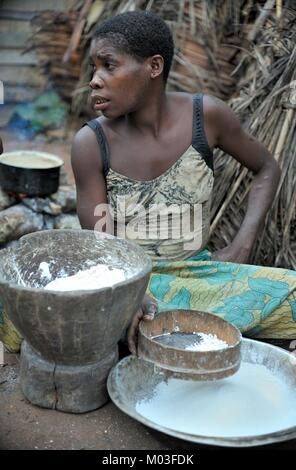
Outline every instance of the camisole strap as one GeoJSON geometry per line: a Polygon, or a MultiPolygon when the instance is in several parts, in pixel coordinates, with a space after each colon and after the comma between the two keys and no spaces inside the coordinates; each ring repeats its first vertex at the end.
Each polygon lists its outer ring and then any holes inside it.
{"type": "MultiPolygon", "coordinates": [[[[213,171],[213,153],[209,147],[204,129],[203,106],[203,93],[198,93],[193,96],[193,133],[192,146],[200,153],[208,167],[213,171]]],[[[105,134],[101,125],[96,118],[87,122],[83,125],[88,125],[95,133],[100,149],[103,166],[103,172],[105,179],[110,169],[109,152],[108,143],[105,134]]]]}
{"type": "Polygon", "coordinates": [[[205,161],[209,168],[213,169],[213,153],[209,147],[206,136],[204,128],[203,103],[203,93],[198,93],[193,96],[193,136],[192,145],[201,155],[205,161]]]}
{"type": "Polygon", "coordinates": [[[86,122],[83,126],[87,125],[94,131],[100,148],[101,158],[102,158],[103,170],[104,177],[106,178],[110,168],[108,143],[105,134],[101,125],[98,121],[97,119],[93,119],[93,120],[86,122]]]}

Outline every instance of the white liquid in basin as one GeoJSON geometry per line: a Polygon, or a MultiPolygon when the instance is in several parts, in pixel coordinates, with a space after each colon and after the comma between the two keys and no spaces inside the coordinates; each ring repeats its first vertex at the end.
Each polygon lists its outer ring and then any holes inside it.
{"type": "Polygon", "coordinates": [[[60,167],[63,163],[61,159],[53,155],[49,155],[43,152],[29,151],[18,151],[16,152],[10,152],[2,154],[0,158],[0,163],[13,166],[15,167],[31,169],[47,169],[51,168],[60,167]]]}
{"type": "Polygon", "coordinates": [[[296,391],[283,380],[264,366],[242,362],[239,371],[231,377],[222,380],[211,382],[200,382],[175,379],[169,379],[158,384],[151,399],[139,401],[136,405],[136,412],[155,423],[173,430],[203,436],[229,437],[254,436],[279,431],[296,425],[296,391]]]}

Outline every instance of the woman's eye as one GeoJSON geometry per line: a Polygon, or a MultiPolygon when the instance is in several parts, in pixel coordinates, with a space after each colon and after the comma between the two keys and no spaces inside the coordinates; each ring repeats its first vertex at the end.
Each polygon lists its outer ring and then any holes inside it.
{"type": "Polygon", "coordinates": [[[112,70],[115,66],[113,63],[109,62],[105,62],[104,65],[107,70],[112,70]]]}

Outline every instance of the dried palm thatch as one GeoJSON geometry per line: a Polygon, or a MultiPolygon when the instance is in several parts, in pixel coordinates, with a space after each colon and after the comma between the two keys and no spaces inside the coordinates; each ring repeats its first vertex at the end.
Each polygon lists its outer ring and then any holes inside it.
{"type": "Polygon", "coordinates": [[[35,16],[31,22],[34,32],[25,51],[34,50],[39,58],[41,71],[48,79],[47,87],[52,87],[58,90],[60,95],[67,100],[72,100],[72,94],[80,75],[80,69],[82,58],[82,50],[72,51],[71,60],[67,61],[63,61],[64,55],[68,47],[74,29],[79,19],[79,11],[75,10],[67,12],[59,12],[47,10],[35,16]]]}
{"type": "Polygon", "coordinates": [[[86,105],[89,87],[90,71],[88,64],[88,49],[95,25],[106,18],[116,14],[137,9],[144,9],[153,11],[163,17],[171,28],[175,39],[176,49],[172,68],[168,82],[168,89],[181,91],[194,92],[200,89],[225,99],[234,91],[237,79],[231,76],[237,64],[236,59],[239,49],[233,46],[241,43],[242,39],[241,31],[244,26],[253,2],[242,0],[229,0],[225,2],[221,0],[169,0],[111,0],[107,2],[95,0],[90,11],[91,23],[86,27],[80,44],[84,51],[84,60],[82,64],[80,78],[76,88],[73,93],[72,110],[76,115],[82,112],[91,115],[90,105],[86,105]],[[244,3],[248,3],[248,8],[241,8],[244,3]]]}
{"type": "MultiPolygon", "coordinates": [[[[175,38],[176,50],[173,64],[168,83],[170,89],[191,92],[201,89],[205,92],[211,93],[222,98],[228,98],[235,88],[236,80],[231,74],[235,67],[235,59],[239,50],[232,45],[241,44],[241,38],[239,34],[241,30],[238,26],[241,13],[242,0],[235,2],[231,1],[225,2],[220,0],[179,2],[178,16],[171,23],[175,38]]],[[[151,2],[156,13],[161,14],[158,4],[163,2],[151,2]]]]}
{"type": "Polygon", "coordinates": [[[172,89],[181,91],[194,92],[199,89],[224,99],[229,98],[236,87],[236,79],[231,75],[234,70],[239,49],[233,46],[241,44],[243,27],[239,22],[243,14],[242,5],[246,2],[240,1],[236,2],[212,1],[204,1],[186,2],[175,29],[176,43],[177,48],[175,56],[175,62],[172,68],[169,85],[172,89]]]}
{"type": "MultiPolygon", "coordinates": [[[[291,268],[296,270],[296,103],[296,10],[284,9],[280,20],[273,14],[259,34],[257,45],[253,44],[249,52],[242,57],[246,68],[245,73],[239,84],[240,93],[238,97],[231,100],[230,104],[249,132],[265,145],[278,161],[282,170],[280,184],[271,209],[266,219],[264,228],[255,248],[252,261],[256,264],[291,268]]],[[[211,249],[218,249],[229,243],[234,237],[241,225],[246,208],[247,198],[252,180],[252,174],[234,160],[220,152],[214,157],[217,163],[215,188],[212,209],[211,240],[211,249]]]]}

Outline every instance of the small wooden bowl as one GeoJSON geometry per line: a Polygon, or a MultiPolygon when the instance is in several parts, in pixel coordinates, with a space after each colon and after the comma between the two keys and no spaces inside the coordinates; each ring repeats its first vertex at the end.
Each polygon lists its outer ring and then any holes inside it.
{"type": "Polygon", "coordinates": [[[239,369],[241,360],[241,333],[235,326],[215,315],[205,312],[190,310],[172,310],[159,313],[153,321],[142,321],[139,326],[138,351],[138,356],[143,359],[152,363],[164,373],[168,377],[180,378],[190,380],[206,381],[221,379],[232,375],[239,369]],[[224,349],[204,351],[182,349],[157,342],[153,337],[177,331],[183,333],[196,333],[215,334],[217,338],[226,342],[230,346],[224,349]]]}

